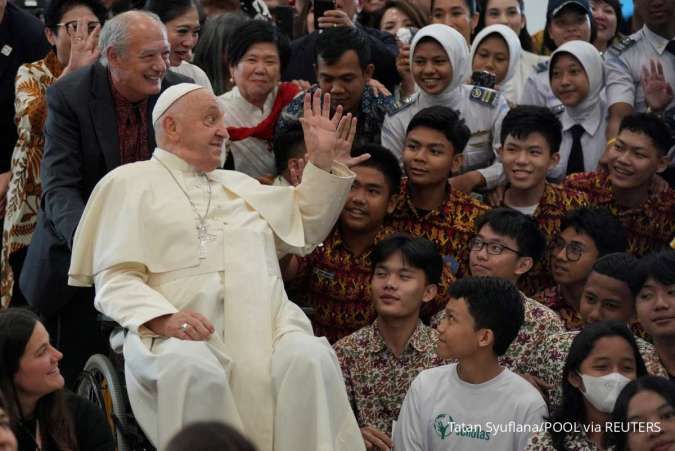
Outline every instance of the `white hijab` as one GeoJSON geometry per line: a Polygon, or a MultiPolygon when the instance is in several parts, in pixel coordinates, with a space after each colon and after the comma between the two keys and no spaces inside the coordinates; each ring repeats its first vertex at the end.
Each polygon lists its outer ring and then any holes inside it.
{"type": "Polygon", "coordinates": [[[502,86],[512,78],[515,73],[518,63],[521,57],[522,50],[519,38],[511,28],[507,26],[499,24],[495,24],[484,28],[474,39],[471,47],[470,58],[470,64],[473,66],[474,57],[480,43],[487,37],[495,33],[499,34],[505,41],[509,52],[509,61],[507,73],[504,79],[499,84],[502,86]]]}
{"type": "Polygon", "coordinates": [[[577,106],[570,108],[566,107],[566,111],[575,122],[580,122],[585,120],[592,114],[598,114],[595,110],[601,106],[601,94],[605,85],[604,68],[603,60],[601,55],[593,45],[585,41],[575,40],[566,43],[556,49],[551,56],[549,67],[549,83],[550,81],[555,60],[557,55],[561,53],[568,53],[575,57],[581,64],[586,74],[589,84],[589,89],[586,98],[577,106]]]}
{"type": "Polygon", "coordinates": [[[417,45],[423,38],[432,38],[443,48],[448,56],[453,72],[452,78],[450,82],[443,92],[435,96],[431,96],[420,89],[420,96],[439,99],[447,97],[461,85],[470,73],[471,66],[469,58],[469,53],[467,44],[463,36],[454,29],[449,26],[442,24],[433,24],[422,28],[416,34],[411,44],[410,59],[410,65],[413,66],[414,53],[417,45]]]}

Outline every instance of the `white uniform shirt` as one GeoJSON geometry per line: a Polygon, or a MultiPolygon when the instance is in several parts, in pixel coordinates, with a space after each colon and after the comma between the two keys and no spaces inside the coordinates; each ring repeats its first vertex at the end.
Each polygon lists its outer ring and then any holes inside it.
{"type": "Polygon", "coordinates": [[[463,153],[464,159],[463,172],[477,169],[486,180],[487,188],[491,188],[496,185],[503,173],[502,164],[496,160],[496,152],[500,145],[500,137],[501,123],[509,108],[503,96],[496,91],[485,88],[477,88],[471,85],[462,85],[449,93],[433,96],[421,92],[416,95],[413,101],[385,118],[382,129],[382,145],[392,151],[400,160],[404,146],[407,126],[414,115],[424,108],[436,105],[441,105],[449,107],[458,111],[471,131],[471,137],[463,153]],[[496,96],[491,104],[477,101],[486,92],[490,95],[496,96]]]}
{"type": "Polygon", "coordinates": [[[555,114],[559,114],[565,109],[561,102],[554,94],[551,88],[549,79],[548,68],[551,61],[546,61],[537,66],[534,73],[532,73],[525,84],[520,100],[519,105],[535,105],[550,108],[555,114]]]}
{"type": "Polygon", "coordinates": [[[179,66],[174,66],[170,67],[170,70],[176,73],[192,78],[196,84],[203,86],[211,92],[213,92],[210,80],[204,71],[199,67],[186,61],[182,61],[179,66]]]}
{"type": "Polygon", "coordinates": [[[538,55],[527,51],[521,51],[521,57],[516,66],[514,75],[509,81],[504,84],[501,91],[508,102],[512,105],[519,105],[528,78],[535,72],[535,68],[540,64],[548,60],[547,56],[538,55]]]}
{"type": "MultiPolygon", "coordinates": [[[[669,41],[665,38],[656,34],[644,26],[643,28],[629,37],[612,46],[606,54],[607,94],[608,106],[618,103],[626,103],[634,107],[636,112],[644,112],[647,108],[643,91],[640,81],[643,66],[649,64],[650,59],[657,59],[662,63],[665,80],[669,82],[671,86],[675,86],[675,56],[664,49],[669,41]]],[[[669,105],[667,109],[675,108],[675,99],[669,105]]]]}
{"type": "MultiPolygon", "coordinates": [[[[252,137],[239,141],[231,141],[229,145],[233,156],[235,169],[252,177],[270,176],[276,173],[274,155],[270,148],[270,144],[264,140],[252,137]]],[[[278,88],[272,90],[261,109],[253,105],[246,100],[236,86],[233,89],[219,97],[224,107],[224,122],[231,127],[253,127],[257,125],[270,115],[277,94],[278,88]]]]}
{"type": "Polygon", "coordinates": [[[498,376],[483,384],[470,384],[460,379],[457,373],[457,363],[422,371],[413,382],[405,398],[393,435],[396,451],[521,451],[526,445],[530,432],[516,432],[516,428],[525,426],[534,427],[542,426],[543,419],[548,413],[545,402],[537,390],[526,380],[505,368],[498,376]]]}

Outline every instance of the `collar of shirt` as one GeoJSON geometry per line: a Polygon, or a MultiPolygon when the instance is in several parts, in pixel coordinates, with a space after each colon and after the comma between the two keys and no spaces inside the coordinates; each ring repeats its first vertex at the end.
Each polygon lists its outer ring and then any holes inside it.
{"type": "MultiPolygon", "coordinates": [[[[421,320],[418,319],[417,325],[412,335],[403,350],[402,355],[406,354],[411,347],[418,352],[424,352],[429,350],[435,346],[435,341],[433,338],[432,334],[428,333],[421,320]]],[[[376,319],[370,327],[370,335],[367,344],[367,349],[372,353],[378,353],[388,348],[384,339],[379,331],[378,320],[376,319]]]]}
{"type": "Polygon", "coordinates": [[[380,226],[375,236],[372,244],[368,249],[358,256],[353,254],[351,250],[345,245],[342,235],[340,222],[338,222],[327,239],[325,240],[324,247],[329,240],[331,241],[332,247],[337,248],[338,247],[352,256],[353,259],[358,260],[362,260],[365,264],[370,265],[370,255],[376,243],[377,243],[388,236],[397,232],[393,228],[383,225],[380,226]]]}
{"type": "Polygon", "coordinates": [[[186,173],[191,173],[194,175],[198,175],[203,174],[198,171],[191,165],[187,162],[176,155],[172,153],[158,147],[153,151],[153,157],[158,159],[167,167],[174,170],[186,173]]]}
{"type": "Polygon", "coordinates": [[[113,82],[109,71],[108,74],[108,78],[111,89],[111,91],[115,106],[118,113],[122,111],[126,112],[127,114],[131,114],[133,112],[133,108],[137,107],[141,115],[147,114],[147,109],[148,97],[139,102],[133,103],[127,100],[116,88],[113,82]]]}
{"type": "Polygon", "coordinates": [[[44,60],[45,65],[51,73],[54,78],[58,78],[62,74],[64,67],[58,59],[56,52],[52,49],[47,55],[44,60]]]}
{"type": "Polygon", "coordinates": [[[669,40],[657,34],[652,31],[645,25],[643,28],[643,34],[653,47],[660,56],[665,52],[666,47],[669,42],[669,40]]]}
{"type": "Polygon", "coordinates": [[[567,109],[563,111],[561,119],[563,131],[568,131],[575,125],[578,123],[584,128],[585,132],[592,136],[596,134],[600,127],[601,121],[602,123],[603,114],[600,101],[598,102],[595,108],[594,114],[589,114],[586,119],[585,119],[580,122],[575,121],[570,115],[567,109]]]}
{"type": "MultiPolygon", "coordinates": [[[[406,205],[413,215],[419,219],[429,219],[435,216],[446,216],[446,209],[447,205],[451,204],[455,192],[452,189],[451,183],[447,183],[447,196],[445,201],[439,206],[423,215],[419,214],[417,209],[414,205],[411,192],[411,186],[407,177],[402,178],[401,192],[406,194],[403,196],[399,196],[399,203],[404,203],[400,207],[406,205]]],[[[398,205],[395,210],[396,211],[400,210],[398,205]]]]}
{"type": "Polygon", "coordinates": [[[275,87],[268,95],[263,106],[262,110],[258,107],[252,104],[246,99],[242,95],[240,90],[236,86],[231,89],[229,97],[227,94],[222,98],[227,102],[229,100],[236,102],[236,108],[241,112],[250,116],[260,116],[264,119],[270,113],[278,92],[278,87],[275,87]]]}

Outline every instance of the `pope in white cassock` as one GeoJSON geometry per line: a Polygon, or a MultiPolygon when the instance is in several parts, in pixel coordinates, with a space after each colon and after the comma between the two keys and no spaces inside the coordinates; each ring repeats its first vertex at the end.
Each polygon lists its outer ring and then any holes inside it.
{"type": "Polygon", "coordinates": [[[260,451],[364,451],[363,440],[349,404],[338,361],[325,338],[314,338],[309,320],[285,295],[277,258],[289,252],[299,253],[322,241],[336,222],[355,175],[345,165],[357,164],[362,159],[349,159],[348,150],[355,131],[355,120],[337,111],[333,119],[321,106],[320,95],[305,97],[303,125],[309,160],[298,187],[266,187],[244,174],[216,169],[221,164],[228,135],[216,97],[198,85],[182,84],[167,89],[159,99],[152,115],[158,146],[151,160],[121,166],[103,178],[92,193],[76,232],[70,270],[71,285],[96,285],[95,307],[129,330],[124,342],[125,372],[129,397],[135,415],[147,436],[161,450],[183,425],[198,420],[222,420],[237,427],[254,442],[260,451]]]}

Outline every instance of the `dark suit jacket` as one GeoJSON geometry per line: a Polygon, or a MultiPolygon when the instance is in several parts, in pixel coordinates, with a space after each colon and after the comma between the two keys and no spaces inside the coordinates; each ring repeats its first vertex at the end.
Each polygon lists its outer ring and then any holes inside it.
{"type": "MultiPolygon", "coordinates": [[[[357,25],[366,36],[371,48],[371,60],[375,69],[373,78],[385,85],[392,93],[400,80],[396,67],[396,58],[399,52],[394,35],[374,29],[357,25]]],[[[312,84],[316,83],[315,60],[316,44],[319,33],[315,31],[292,42],[290,59],[282,77],[284,81],[305,80],[312,84]]]]}
{"type": "Polygon", "coordinates": [[[17,132],[14,120],[15,116],[14,102],[15,98],[15,80],[18,69],[22,64],[34,62],[45,57],[50,50],[50,46],[44,35],[44,25],[36,18],[15,6],[11,1],[6,4],[5,16],[0,24],[0,173],[10,170],[11,157],[17,138],[17,132]]]}
{"type": "MultiPolygon", "coordinates": [[[[115,110],[106,66],[96,63],[68,75],[51,86],[47,92],[48,112],[44,131],[45,137],[44,155],[41,167],[43,197],[36,227],[20,277],[20,287],[28,302],[46,316],[54,313],[69,300],[75,289],[67,286],[67,273],[69,268],[73,237],[88,198],[98,181],[110,171],[120,165],[120,158],[115,110]]],[[[162,83],[162,91],[174,84],[193,80],[168,71],[162,83]]],[[[149,119],[159,94],[150,97],[148,104],[148,115],[149,119]]],[[[148,130],[150,150],[156,146],[151,123],[148,130]]]]}

